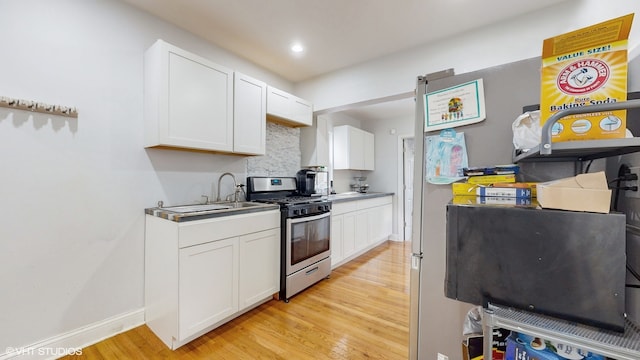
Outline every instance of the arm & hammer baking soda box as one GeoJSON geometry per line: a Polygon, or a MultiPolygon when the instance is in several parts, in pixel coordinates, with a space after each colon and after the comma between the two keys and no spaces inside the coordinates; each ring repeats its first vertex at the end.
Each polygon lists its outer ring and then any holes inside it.
{"type": "MultiPolygon", "coordinates": [[[[567,109],[605,103],[627,101],[627,42],[633,18],[633,13],[625,16],[613,19],[578,30],[544,40],[542,53],[541,94],[541,125],[556,112],[567,109]]],[[[626,124],[626,110],[617,110],[584,114],[570,115],[559,120],[552,128],[552,141],[585,140],[617,138],[625,138],[626,124]]]]}

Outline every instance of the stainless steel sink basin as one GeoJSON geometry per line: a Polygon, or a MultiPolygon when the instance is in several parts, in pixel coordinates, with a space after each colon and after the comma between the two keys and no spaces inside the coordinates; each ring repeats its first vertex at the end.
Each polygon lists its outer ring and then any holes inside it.
{"type": "Polygon", "coordinates": [[[200,205],[192,205],[176,206],[163,208],[163,210],[169,211],[177,213],[188,213],[199,212],[220,210],[224,210],[232,208],[232,204],[230,205],[224,204],[226,205],[218,204],[202,204],[200,205]]]}
{"type": "Polygon", "coordinates": [[[163,218],[169,220],[179,222],[204,219],[215,217],[254,212],[258,211],[273,210],[279,209],[279,205],[275,204],[262,203],[243,201],[237,203],[225,201],[206,204],[180,205],[165,207],[158,207],[145,209],[146,214],[163,218]]]}
{"type": "Polygon", "coordinates": [[[348,197],[352,196],[361,195],[361,193],[359,192],[344,192],[342,193],[335,194],[332,196],[339,197],[348,197]]]}
{"type": "Polygon", "coordinates": [[[230,203],[224,204],[228,206],[228,208],[241,208],[254,207],[259,206],[264,204],[248,202],[241,202],[235,203],[234,202],[230,203]]]}

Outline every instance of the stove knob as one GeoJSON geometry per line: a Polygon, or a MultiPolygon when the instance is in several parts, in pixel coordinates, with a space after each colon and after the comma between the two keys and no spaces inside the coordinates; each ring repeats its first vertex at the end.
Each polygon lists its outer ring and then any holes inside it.
{"type": "Polygon", "coordinates": [[[325,210],[325,206],[321,205],[319,206],[318,207],[318,211],[322,211],[325,210]]]}
{"type": "Polygon", "coordinates": [[[330,206],[329,205],[325,205],[324,208],[325,211],[330,211],[330,206]]]}
{"type": "Polygon", "coordinates": [[[299,209],[295,209],[294,211],[293,209],[293,213],[294,215],[298,215],[300,214],[300,210],[299,209]]]}
{"type": "Polygon", "coordinates": [[[307,214],[308,210],[307,212],[307,209],[304,208],[300,210],[302,215],[307,214]]]}

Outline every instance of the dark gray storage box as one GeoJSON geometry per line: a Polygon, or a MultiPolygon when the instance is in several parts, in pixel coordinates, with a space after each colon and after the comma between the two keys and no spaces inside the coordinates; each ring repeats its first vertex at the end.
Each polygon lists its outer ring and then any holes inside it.
{"type": "Polygon", "coordinates": [[[624,214],[605,214],[491,205],[460,205],[448,204],[447,209],[447,219],[445,295],[449,298],[483,306],[488,302],[510,306],[616,331],[623,331],[625,307],[625,233],[626,219],[624,214]]]}

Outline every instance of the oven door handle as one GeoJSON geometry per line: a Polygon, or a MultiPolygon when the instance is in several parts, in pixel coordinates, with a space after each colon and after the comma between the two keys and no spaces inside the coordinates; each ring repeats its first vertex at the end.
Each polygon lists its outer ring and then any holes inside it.
{"type": "Polygon", "coordinates": [[[287,223],[292,224],[303,222],[319,220],[330,216],[331,212],[327,212],[321,214],[312,216],[304,217],[289,218],[287,219],[287,223]]]}

